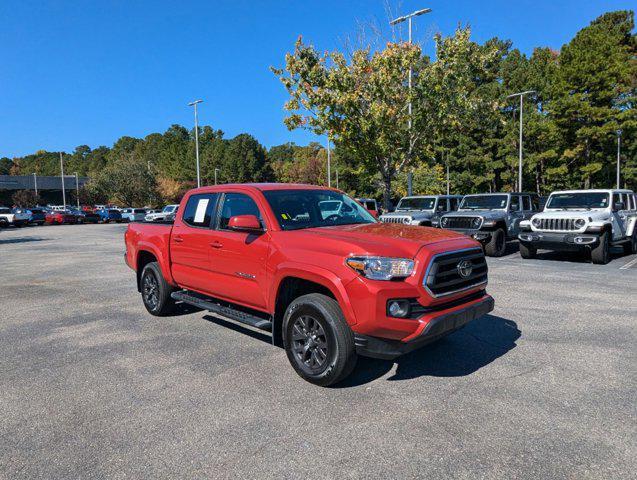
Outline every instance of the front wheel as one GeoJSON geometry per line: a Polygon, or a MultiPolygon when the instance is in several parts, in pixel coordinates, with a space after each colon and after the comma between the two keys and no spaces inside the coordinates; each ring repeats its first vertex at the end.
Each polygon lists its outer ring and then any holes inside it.
{"type": "Polygon", "coordinates": [[[165,280],[161,272],[161,270],[157,262],[151,262],[146,265],[142,271],[140,282],[141,293],[144,305],[148,312],[155,316],[164,316],[170,314],[173,310],[175,303],[171,296],[173,289],[165,280]]]}
{"type": "Polygon", "coordinates": [[[525,245],[524,243],[520,242],[519,244],[519,248],[520,254],[523,259],[530,259],[535,258],[535,257],[537,253],[537,249],[534,247],[525,245]]]}
{"type": "Polygon", "coordinates": [[[487,256],[494,257],[500,257],[504,255],[506,248],[506,235],[503,229],[499,228],[493,232],[489,241],[485,246],[485,252],[487,256]]]}
{"type": "Polygon", "coordinates": [[[348,325],[338,304],[334,299],[324,295],[314,293],[299,297],[288,306],[283,321],[283,337],[286,353],[291,364],[299,376],[311,383],[321,386],[327,386],[337,383],[349,375],[355,366],[357,359],[355,350],[353,333],[348,325]]]}
{"type": "Polygon", "coordinates": [[[599,264],[606,265],[610,260],[610,243],[609,232],[605,232],[600,236],[598,245],[594,247],[591,251],[591,259],[594,264],[599,264]]]}

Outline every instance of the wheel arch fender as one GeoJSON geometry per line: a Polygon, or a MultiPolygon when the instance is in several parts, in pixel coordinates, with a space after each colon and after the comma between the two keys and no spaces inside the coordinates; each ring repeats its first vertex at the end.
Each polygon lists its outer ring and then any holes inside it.
{"type": "Polygon", "coordinates": [[[339,305],[348,324],[352,325],[356,323],[356,318],[348,297],[347,292],[343,283],[339,276],[332,272],[321,267],[312,265],[289,263],[282,263],[273,274],[270,290],[268,297],[268,311],[275,312],[277,299],[280,288],[285,279],[291,277],[297,278],[318,284],[330,291],[339,305]]]}
{"type": "Polygon", "coordinates": [[[144,256],[149,254],[154,257],[158,264],[166,282],[175,287],[175,284],[172,276],[169,262],[165,255],[160,250],[157,246],[145,241],[140,241],[137,246],[135,258],[135,265],[137,276],[138,290],[140,284],[141,274],[144,267],[140,268],[140,261],[144,256]]]}

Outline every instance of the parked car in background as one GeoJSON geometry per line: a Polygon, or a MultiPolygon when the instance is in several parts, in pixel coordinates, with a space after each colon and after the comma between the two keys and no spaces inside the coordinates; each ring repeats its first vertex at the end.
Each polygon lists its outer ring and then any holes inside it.
{"type": "Polygon", "coordinates": [[[526,258],[533,258],[539,248],[558,251],[588,251],[594,264],[607,264],[610,260],[610,246],[622,246],[626,254],[637,253],[637,197],[631,190],[607,190],[580,190],[558,191],[551,193],[543,212],[533,215],[531,219],[521,223],[519,236],[521,257],[526,258]]]}
{"type": "Polygon", "coordinates": [[[93,213],[95,212],[95,208],[93,206],[87,205],[82,205],[80,209],[81,209],[81,211],[86,213],[87,212],[93,213]]]}
{"type": "Polygon", "coordinates": [[[77,224],[77,216],[69,211],[64,211],[50,210],[46,215],[45,219],[45,223],[52,225],[73,224],[77,224]]]}
{"type": "Polygon", "coordinates": [[[380,220],[384,223],[399,223],[411,225],[428,226],[437,226],[437,221],[441,215],[449,212],[456,211],[463,196],[453,195],[429,195],[427,196],[411,196],[403,197],[398,203],[394,212],[381,215],[380,220]]]}
{"type": "Polygon", "coordinates": [[[100,223],[101,219],[100,215],[94,212],[90,211],[82,211],[82,222],[84,223],[91,224],[95,224],[100,223]]]}
{"type": "Polygon", "coordinates": [[[147,213],[146,209],[140,208],[126,208],[121,211],[122,219],[125,221],[131,222],[132,221],[144,221],[147,213]]]}
{"type": "Polygon", "coordinates": [[[444,337],[494,309],[494,300],[486,292],[488,267],[479,243],[472,239],[455,233],[404,225],[380,223],[356,201],[341,192],[322,187],[284,184],[247,184],[198,188],[185,194],[174,225],[132,223],[127,227],[125,261],[136,273],[136,286],[149,313],[157,316],[170,315],[176,302],[182,302],[271,333],[273,343],[284,347],[291,365],[303,379],[321,386],[334,384],[350,374],[359,355],[391,359],[444,337]],[[332,213],[336,208],[322,208],[327,201],[338,204],[338,214],[332,213]]]}
{"type": "Polygon", "coordinates": [[[172,205],[166,205],[160,212],[154,213],[147,213],[145,216],[145,222],[160,222],[165,220],[168,215],[176,213],[179,205],[174,204],[172,205]]]}
{"type": "Polygon", "coordinates": [[[32,208],[30,209],[29,210],[31,215],[30,218],[30,223],[33,224],[38,225],[42,225],[45,223],[46,219],[46,213],[44,209],[38,208],[32,208]]]}
{"type": "Polygon", "coordinates": [[[122,217],[120,211],[115,209],[107,208],[109,209],[101,209],[96,212],[99,216],[101,221],[104,223],[108,223],[112,222],[121,223],[122,221],[122,217]]]}
{"type": "Polygon", "coordinates": [[[372,198],[356,198],[356,202],[357,201],[371,214],[377,219],[381,213],[381,211],[378,205],[376,200],[372,198]]]}
{"type": "Polygon", "coordinates": [[[520,229],[520,222],[529,218],[539,210],[539,198],[537,194],[531,193],[501,193],[468,195],[464,197],[460,204],[457,212],[446,214],[441,217],[439,223],[441,228],[452,230],[468,235],[481,242],[488,256],[497,257],[505,255],[507,239],[516,239],[520,229]]]}
{"type": "Polygon", "coordinates": [[[30,214],[25,211],[27,210],[19,209],[11,209],[7,207],[0,207],[0,227],[6,227],[10,226],[21,227],[29,223],[30,214]]]}

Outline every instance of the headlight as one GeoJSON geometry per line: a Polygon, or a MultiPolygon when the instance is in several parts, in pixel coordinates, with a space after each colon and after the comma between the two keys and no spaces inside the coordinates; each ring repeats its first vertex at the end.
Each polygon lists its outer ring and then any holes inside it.
{"type": "Polygon", "coordinates": [[[586,223],[585,219],[579,218],[580,219],[576,219],[574,223],[575,227],[580,228],[584,227],[586,224],[586,223]]]}
{"type": "Polygon", "coordinates": [[[412,274],[414,267],[414,261],[409,259],[369,256],[358,256],[346,259],[346,264],[351,268],[367,278],[374,280],[390,280],[394,278],[405,278],[412,274]]]}
{"type": "Polygon", "coordinates": [[[412,221],[411,217],[407,217],[403,219],[403,223],[408,224],[412,221]]]}
{"type": "Polygon", "coordinates": [[[533,218],[532,223],[532,225],[538,228],[541,226],[541,219],[537,218],[533,218]]]}
{"type": "Polygon", "coordinates": [[[440,222],[443,227],[446,226],[447,226],[448,222],[448,218],[442,218],[440,221],[440,222]]]}

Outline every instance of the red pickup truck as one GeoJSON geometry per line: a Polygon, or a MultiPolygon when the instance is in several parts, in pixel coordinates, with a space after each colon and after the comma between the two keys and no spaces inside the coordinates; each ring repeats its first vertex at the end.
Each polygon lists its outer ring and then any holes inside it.
{"type": "Polygon", "coordinates": [[[173,225],[142,223],[130,223],[125,235],[125,261],[137,274],[137,285],[146,308],[152,315],[168,315],[177,303],[186,303],[272,333],[273,344],[284,347],[291,364],[301,377],[318,385],[326,386],[340,381],[352,371],[358,355],[391,359],[445,336],[493,309],[493,299],[486,293],[487,265],[480,245],[471,238],[446,230],[379,222],[357,202],[340,191],[316,186],[284,184],[238,184],[199,188],[189,191],[183,198],[173,225]]]}

